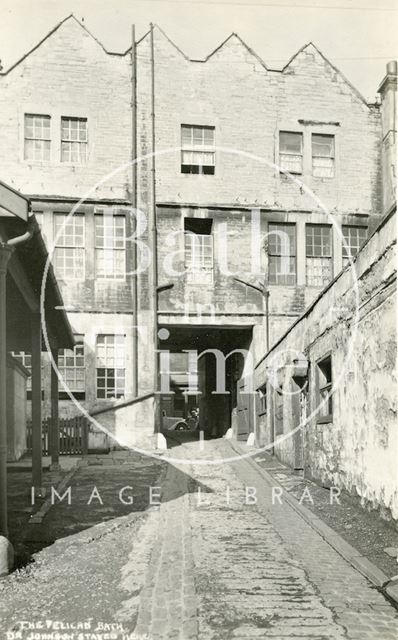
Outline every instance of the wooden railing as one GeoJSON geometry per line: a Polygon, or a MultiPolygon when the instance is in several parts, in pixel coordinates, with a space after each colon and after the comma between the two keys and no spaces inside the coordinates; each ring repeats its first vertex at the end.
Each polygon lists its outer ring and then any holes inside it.
{"type": "MultiPolygon", "coordinates": [[[[88,422],[86,418],[82,416],[66,419],[59,419],[59,455],[87,454],[88,446],[88,422]]],[[[51,436],[51,418],[47,418],[42,421],[42,454],[48,456],[51,452],[50,442],[51,436]]],[[[27,449],[30,453],[32,449],[32,422],[28,420],[27,427],[27,449]]]]}

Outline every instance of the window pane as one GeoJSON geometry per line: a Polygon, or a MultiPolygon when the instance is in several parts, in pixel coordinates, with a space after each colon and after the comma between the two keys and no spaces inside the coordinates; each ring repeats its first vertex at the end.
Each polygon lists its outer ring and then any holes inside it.
{"type": "Polygon", "coordinates": [[[85,241],[85,217],[81,214],[74,214],[72,215],[56,213],[54,216],[54,234],[55,236],[59,235],[55,242],[57,247],[63,246],[73,247],[84,247],[85,241]]]}
{"type": "Polygon", "coordinates": [[[302,174],[302,156],[280,153],[280,168],[291,173],[302,174]]]}
{"type": "Polygon", "coordinates": [[[194,270],[213,269],[213,236],[196,234],[189,232],[185,232],[185,265],[187,269],[194,270]]]}
{"type": "Polygon", "coordinates": [[[330,135],[312,134],[312,155],[317,156],[333,158],[334,156],[334,136],[330,135]]]}
{"type": "Polygon", "coordinates": [[[359,250],[367,239],[367,228],[365,227],[349,226],[343,225],[342,229],[343,237],[345,241],[342,245],[342,249],[343,261],[344,265],[348,263],[350,257],[352,258],[356,256],[359,250]]]}
{"type": "Polygon", "coordinates": [[[126,258],[125,251],[125,220],[124,216],[116,216],[109,214],[95,216],[95,243],[96,249],[95,253],[96,273],[98,277],[119,279],[125,277],[125,262],[126,258]]]}
{"type": "Polygon", "coordinates": [[[268,265],[268,278],[270,284],[277,284],[292,285],[296,283],[296,261],[294,257],[287,257],[269,256],[268,265]]]}
{"type": "Polygon", "coordinates": [[[182,126],[181,129],[182,146],[187,145],[191,145],[192,143],[192,129],[194,128],[187,126],[182,126]]]}
{"type": "Polygon", "coordinates": [[[276,255],[295,256],[296,254],[295,224],[289,224],[269,223],[267,236],[268,240],[268,251],[270,255],[276,255]]]}
{"type": "Polygon", "coordinates": [[[216,129],[208,127],[210,128],[204,128],[203,133],[204,142],[205,146],[210,146],[214,145],[214,138],[215,130],[216,129]]]}
{"type": "Polygon", "coordinates": [[[30,114],[25,114],[24,121],[24,157],[26,160],[39,161],[50,161],[50,139],[51,135],[50,126],[51,120],[50,116],[30,114]]]}
{"type": "Polygon", "coordinates": [[[325,157],[313,157],[313,175],[317,177],[325,177],[329,178],[334,177],[334,159],[325,157]]]}
{"type": "MultiPolygon", "coordinates": [[[[183,148],[181,154],[181,164],[185,168],[184,172],[196,173],[200,173],[199,169],[189,171],[186,167],[214,167],[215,163],[215,152],[213,152],[215,131],[214,127],[195,126],[187,125],[181,125],[181,144],[183,148]]],[[[205,173],[214,173],[213,169],[202,172],[205,173]]]]}
{"type": "Polygon", "coordinates": [[[314,258],[306,257],[306,282],[308,286],[324,287],[332,278],[332,262],[331,258],[324,258],[312,257],[314,258]]]}
{"type": "Polygon", "coordinates": [[[306,224],[306,253],[307,257],[331,257],[332,254],[331,249],[332,245],[331,242],[331,227],[324,225],[318,225],[306,224]]]}
{"type": "MultiPolygon", "coordinates": [[[[59,351],[59,370],[65,382],[68,386],[71,392],[85,392],[85,369],[84,348],[84,344],[77,344],[72,351],[63,349],[59,351]]],[[[84,337],[80,336],[78,337],[82,339],[84,337]]]]}
{"type": "Polygon", "coordinates": [[[121,335],[99,335],[97,338],[97,398],[115,398],[124,396],[125,380],[125,362],[124,358],[125,350],[125,336],[121,335]],[[116,349],[118,353],[117,358],[115,358],[116,349]],[[98,369],[98,364],[103,365],[98,369]],[[114,363],[118,363],[117,369],[114,363]]]}
{"type": "Polygon", "coordinates": [[[313,175],[316,177],[323,177],[330,178],[334,176],[334,136],[330,135],[312,134],[312,155],[313,175]]]}
{"type": "Polygon", "coordinates": [[[79,118],[61,117],[61,162],[69,162],[79,164],[84,164],[87,160],[87,118],[79,118]]]}
{"type": "Polygon", "coordinates": [[[84,279],[84,250],[82,249],[56,247],[54,250],[53,265],[57,276],[63,280],[80,280],[84,279]]]}
{"type": "Polygon", "coordinates": [[[50,126],[51,120],[50,116],[44,115],[25,114],[25,138],[30,138],[38,140],[50,140],[50,126]]]}
{"type": "Polygon", "coordinates": [[[302,153],[302,134],[294,132],[280,132],[279,143],[281,153],[285,153],[301,155],[302,153]]]}

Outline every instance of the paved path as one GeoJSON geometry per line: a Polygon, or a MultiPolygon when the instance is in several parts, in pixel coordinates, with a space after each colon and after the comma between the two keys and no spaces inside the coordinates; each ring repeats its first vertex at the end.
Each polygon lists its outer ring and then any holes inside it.
{"type": "MultiPolygon", "coordinates": [[[[153,506],[143,514],[131,514],[88,530],[50,547],[39,555],[37,566],[27,573],[2,583],[0,598],[0,629],[7,630],[20,619],[38,621],[45,616],[71,623],[91,618],[123,626],[124,631],[114,635],[119,639],[146,640],[170,639],[191,640],[256,639],[260,638],[310,640],[397,640],[398,613],[371,585],[344,560],[287,504],[271,504],[271,487],[247,460],[232,464],[212,465],[168,465],[162,485],[162,505],[153,506]]],[[[204,451],[199,451],[197,442],[172,448],[174,457],[222,457],[229,449],[225,441],[204,442],[204,451]]]]}

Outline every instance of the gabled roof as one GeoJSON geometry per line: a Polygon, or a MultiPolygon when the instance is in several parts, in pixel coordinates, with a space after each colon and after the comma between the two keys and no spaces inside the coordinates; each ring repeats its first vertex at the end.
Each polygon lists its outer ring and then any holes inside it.
{"type": "Polygon", "coordinates": [[[4,76],[11,72],[12,70],[20,64],[30,55],[35,51],[55,33],[59,30],[62,25],[71,20],[72,20],[82,28],[99,46],[107,55],[124,56],[126,53],[116,53],[108,51],[96,37],[86,28],[84,24],[79,21],[72,13],[65,18],[61,21],[50,31],[32,48],[19,59],[10,67],[7,70],[0,73],[0,76],[4,76]]]}
{"type": "MultiPolygon", "coordinates": [[[[236,39],[246,51],[250,53],[261,65],[265,69],[274,73],[285,73],[301,53],[311,48],[331,67],[350,88],[352,91],[361,102],[369,106],[366,100],[356,88],[330,60],[311,42],[307,43],[295,53],[281,70],[273,69],[269,68],[257,53],[236,33],[232,33],[219,45],[209,54],[204,59],[197,59],[191,58],[184,53],[177,45],[158,25],[153,25],[179,53],[182,56],[188,61],[196,63],[205,63],[208,61],[233,39],[236,39]]],[[[125,52],[109,52],[103,45],[72,13],[60,22],[41,40],[29,51],[16,62],[6,71],[0,73],[0,77],[8,74],[48,39],[64,24],[70,20],[74,21],[95,41],[105,54],[113,56],[125,57],[131,50],[131,46],[125,52]]],[[[149,29],[137,42],[138,45],[147,38],[150,32],[149,29]]]]}
{"type": "Polygon", "coordinates": [[[236,40],[242,45],[244,49],[248,52],[266,69],[268,68],[265,63],[255,51],[249,47],[245,41],[236,33],[232,32],[228,37],[209,54],[203,59],[199,60],[191,59],[191,61],[198,62],[206,62],[209,60],[225,46],[229,42],[232,40],[236,40]]]}
{"type": "Polygon", "coordinates": [[[330,62],[330,61],[311,40],[310,42],[301,47],[289,60],[286,64],[282,69],[282,73],[284,73],[301,53],[312,48],[341,78],[351,89],[361,101],[367,105],[368,103],[359,91],[344,75],[337,67],[330,62]]]}

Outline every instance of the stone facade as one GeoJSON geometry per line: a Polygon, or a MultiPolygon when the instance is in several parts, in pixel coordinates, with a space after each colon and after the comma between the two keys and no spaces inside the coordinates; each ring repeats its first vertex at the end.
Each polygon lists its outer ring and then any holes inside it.
{"type": "MultiPolygon", "coordinates": [[[[368,104],[312,43],[302,48],[280,72],[272,70],[234,33],[204,61],[190,60],[157,26],[154,30],[156,183],[160,284],[171,283],[174,288],[159,294],[159,323],[173,332],[167,348],[177,350],[174,337],[182,328],[203,344],[203,332],[218,328],[236,332],[222,335],[223,346],[246,347],[248,330],[254,338],[252,351],[262,354],[266,346],[265,299],[248,285],[263,282],[266,259],[261,236],[266,236],[271,222],[295,224],[297,281],[289,285],[269,284],[269,332],[271,345],[305,309],[323,287],[307,285],[305,240],[307,224],[330,224],[332,237],[331,276],[337,276],[343,265],[340,225],[365,226],[370,233],[382,213],[381,170],[381,121],[379,104],[368,104]],[[214,255],[212,283],[191,284],[185,275],[170,277],[164,262],[170,252],[179,252],[173,264],[183,268],[184,219],[211,219],[214,255]],[[181,125],[215,128],[215,175],[181,173],[181,125]],[[280,171],[280,131],[302,134],[302,174],[292,180],[280,171]],[[329,178],[312,175],[312,135],[334,137],[334,176],[329,178]],[[222,272],[217,247],[223,246],[223,232],[228,232],[228,272],[222,272]]],[[[111,54],[72,16],[58,26],[22,60],[0,76],[0,112],[1,122],[0,168],[2,179],[33,198],[35,211],[43,215],[42,227],[50,248],[54,234],[54,214],[69,213],[76,204],[86,223],[84,276],[60,282],[75,334],[85,335],[87,363],[84,405],[90,412],[114,402],[96,398],[95,340],[98,334],[122,332],[126,337],[126,364],[125,397],[130,398],[131,379],[132,283],[129,274],[120,280],[99,280],[94,269],[94,216],[99,206],[127,207],[131,198],[131,62],[129,53],[111,54]],[[50,115],[51,152],[46,162],[25,160],[24,114],[50,115]],[[61,117],[86,118],[88,135],[86,163],[61,162],[61,117]]],[[[137,43],[138,206],[147,217],[151,204],[151,86],[150,36],[146,35],[137,43]]],[[[140,393],[152,391],[153,346],[143,338],[139,348],[140,393]]],[[[139,324],[146,331],[154,323],[148,273],[139,276],[139,324]]],[[[63,413],[70,414],[78,410],[68,401],[63,401],[63,413]]],[[[228,369],[232,391],[237,377],[228,369]]],[[[127,248],[126,273],[131,256],[127,248]]],[[[50,407],[45,393],[46,412],[50,407]]],[[[180,342],[178,349],[190,347],[180,342]]]]}

